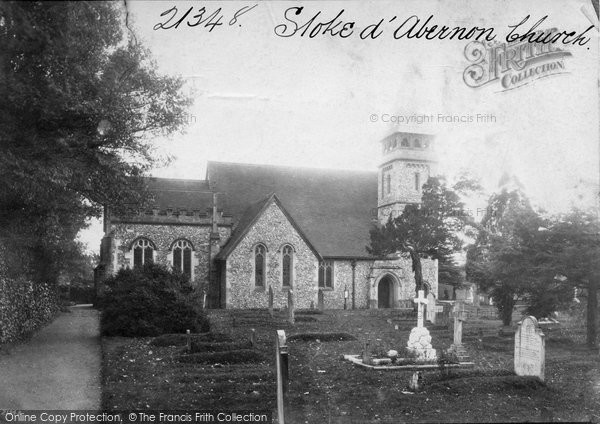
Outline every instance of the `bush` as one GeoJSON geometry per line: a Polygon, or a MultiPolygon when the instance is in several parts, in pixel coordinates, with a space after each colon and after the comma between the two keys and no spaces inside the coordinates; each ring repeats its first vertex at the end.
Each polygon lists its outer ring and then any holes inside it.
{"type": "Polygon", "coordinates": [[[215,352],[195,353],[186,355],[182,355],[178,357],[179,362],[205,364],[217,364],[255,363],[265,361],[264,356],[255,350],[245,349],[234,350],[219,352],[215,352]]]}
{"type": "MultiPolygon", "coordinates": [[[[164,334],[153,339],[150,343],[150,345],[157,346],[185,346],[187,342],[187,334],[164,334]]],[[[205,342],[227,342],[231,341],[231,337],[229,335],[216,333],[194,333],[190,334],[192,341],[205,342]]]]}
{"type": "Polygon", "coordinates": [[[27,337],[43,325],[52,320],[56,315],[59,309],[58,304],[58,297],[54,288],[46,284],[35,284],[27,280],[6,278],[0,276],[0,344],[21,340],[27,337]]]}
{"type": "Polygon", "coordinates": [[[167,333],[184,333],[188,329],[194,332],[207,332],[209,328],[208,320],[199,309],[194,308],[189,299],[192,289],[185,276],[172,272],[162,265],[150,264],[138,269],[121,269],[117,275],[105,281],[106,287],[105,293],[98,303],[102,313],[101,326],[102,334],[106,336],[117,336],[134,337],[155,336],[167,333]]]}

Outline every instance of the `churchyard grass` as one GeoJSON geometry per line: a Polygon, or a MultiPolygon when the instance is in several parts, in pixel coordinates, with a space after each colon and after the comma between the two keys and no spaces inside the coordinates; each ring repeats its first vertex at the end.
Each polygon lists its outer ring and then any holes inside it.
{"type": "MultiPolygon", "coordinates": [[[[597,352],[584,345],[584,328],[568,328],[546,329],[546,380],[544,384],[533,378],[515,376],[513,372],[514,336],[495,336],[502,323],[490,319],[464,322],[463,340],[474,368],[461,370],[448,369],[423,373],[423,390],[414,394],[407,389],[412,372],[376,371],[357,367],[341,359],[342,354],[360,354],[365,340],[369,339],[374,355],[384,355],[387,350],[404,348],[414,322],[405,318],[396,319],[390,311],[329,311],[312,315],[317,321],[298,321],[293,326],[287,322],[283,312],[271,320],[266,310],[246,314],[236,319],[232,328],[222,319],[223,326],[212,330],[218,333],[227,332],[238,344],[250,339],[251,328],[256,329],[256,346],[252,361],[232,364],[218,363],[183,363],[178,360],[182,353],[182,346],[154,346],[151,338],[103,338],[103,407],[107,410],[120,409],[221,410],[229,408],[253,410],[276,410],[276,395],[274,346],[276,329],[284,329],[287,335],[323,333],[348,333],[357,339],[317,341],[318,337],[300,337],[289,341],[289,399],[288,422],[296,423],[363,423],[400,422],[589,421],[600,422],[600,358],[597,352]]],[[[453,337],[451,328],[428,325],[436,349],[449,348],[453,337]]]]}

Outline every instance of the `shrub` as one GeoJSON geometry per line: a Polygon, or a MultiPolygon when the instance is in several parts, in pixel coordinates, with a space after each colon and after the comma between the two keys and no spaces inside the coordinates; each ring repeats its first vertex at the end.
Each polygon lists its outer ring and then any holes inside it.
{"type": "Polygon", "coordinates": [[[189,363],[210,364],[217,364],[255,363],[265,361],[264,356],[255,350],[245,349],[234,350],[219,352],[213,352],[195,353],[186,355],[182,355],[178,357],[179,362],[189,363]]]}
{"type": "Polygon", "coordinates": [[[287,341],[314,341],[318,340],[322,342],[335,341],[352,341],[357,339],[355,337],[347,333],[301,333],[297,334],[291,335],[287,338],[287,341]]]}
{"type": "Polygon", "coordinates": [[[185,276],[172,272],[162,265],[150,264],[138,269],[121,269],[117,275],[107,280],[105,293],[98,303],[102,312],[101,327],[103,335],[132,337],[141,336],[155,336],[167,333],[183,333],[188,329],[195,332],[205,332],[209,330],[209,323],[203,313],[192,305],[188,297],[193,290],[185,276]]]}
{"type": "Polygon", "coordinates": [[[46,284],[36,284],[23,279],[13,279],[0,276],[0,343],[12,342],[24,339],[43,325],[52,320],[56,315],[59,309],[58,304],[58,297],[53,287],[46,284]]]}
{"type": "MultiPolygon", "coordinates": [[[[153,339],[150,343],[150,345],[157,346],[185,346],[187,342],[187,334],[164,334],[153,339]]],[[[215,342],[226,342],[231,341],[231,337],[229,335],[217,333],[194,333],[190,334],[192,341],[215,342]]]]}

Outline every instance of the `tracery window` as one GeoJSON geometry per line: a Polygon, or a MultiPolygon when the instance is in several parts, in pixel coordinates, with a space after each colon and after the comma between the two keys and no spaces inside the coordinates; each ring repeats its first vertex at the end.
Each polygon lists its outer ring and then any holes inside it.
{"type": "Polygon", "coordinates": [[[292,287],[293,281],[293,248],[289,245],[285,245],[282,250],[282,287],[292,287]]]}
{"type": "Polygon", "coordinates": [[[147,239],[143,238],[139,238],[132,246],[133,256],[133,267],[140,267],[145,264],[152,263],[154,258],[154,244],[147,239]]]}
{"type": "Polygon", "coordinates": [[[264,287],[265,283],[266,259],[266,249],[264,245],[260,244],[254,248],[254,274],[255,286],[260,287],[264,287]]]}
{"type": "Polygon", "coordinates": [[[319,264],[318,280],[318,284],[320,288],[333,288],[333,261],[327,260],[329,261],[321,261],[319,264]]]}
{"type": "Polygon", "coordinates": [[[174,243],[172,248],[173,264],[173,269],[186,275],[190,277],[192,276],[192,253],[193,249],[191,243],[186,240],[179,240],[174,243]]]}

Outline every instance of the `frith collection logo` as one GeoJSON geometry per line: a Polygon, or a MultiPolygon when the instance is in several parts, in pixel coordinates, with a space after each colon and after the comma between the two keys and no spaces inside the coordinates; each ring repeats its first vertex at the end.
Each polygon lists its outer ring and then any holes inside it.
{"type": "MultiPolygon", "coordinates": [[[[523,86],[539,79],[567,72],[565,66],[565,58],[571,56],[571,53],[557,47],[552,43],[532,43],[528,41],[511,42],[507,43],[474,41],[467,45],[464,52],[465,58],[471,63],[463,73],[463,80],[469,86],[475,88],[497,82],[501,85],[503,91],[509,90],[523,86]]],[[[552,34],[558,30],[554,28],[543,32],[552,34]]]]}

